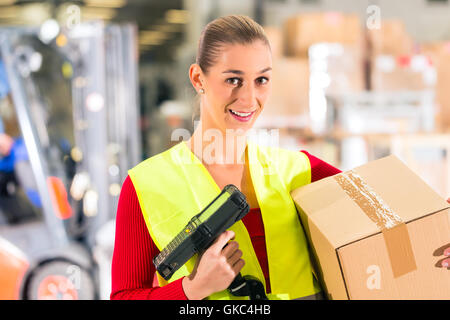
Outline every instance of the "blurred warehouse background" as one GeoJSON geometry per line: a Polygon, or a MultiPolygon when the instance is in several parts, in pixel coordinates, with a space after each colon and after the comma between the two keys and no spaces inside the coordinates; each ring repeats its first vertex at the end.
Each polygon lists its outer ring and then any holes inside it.
{"type": "Polygon", "coordinates": [[[449,0],[174,0],[134,0],[30,1],[0,0],[0,299],[108,299],[110,291],[110,268],[114,239],[114,217],[121,185],[129,169],[144,159],[167,149],[178,141],[171,141],[171,133],[178,128],[193,129],[192,113],[197,102],[188,77],[188,68],[195,60],[198,39],[203,27],[214,18],[229,14],[246,14],[263,25],[271,43],[274,61],[272,96],[256,124],[258,128],[279,129],[280,146],[294,150],[303,149],[344,170],[390,154],[395,154],[443,197],[450,197],[450,7],[449,0]]]}

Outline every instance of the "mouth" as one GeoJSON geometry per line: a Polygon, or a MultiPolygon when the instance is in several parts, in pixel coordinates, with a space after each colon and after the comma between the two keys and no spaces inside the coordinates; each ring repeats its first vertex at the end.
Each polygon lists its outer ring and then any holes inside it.
{"type": "Polygon", "coordinates": [[[256,110],[249,112],[243,112],[237,111],[230,109],[228,109],[229,113],[236,119],[239,121],[244,122],[246,122],[250,120],[255,112],[256,112],[256,110]]]}

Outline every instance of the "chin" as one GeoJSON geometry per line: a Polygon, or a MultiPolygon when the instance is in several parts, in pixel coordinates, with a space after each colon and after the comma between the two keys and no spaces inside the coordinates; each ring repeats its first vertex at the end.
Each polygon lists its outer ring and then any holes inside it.
{"type": "Polygon", "coordinates": [[[252,123],[240,124],[228,124],[226,127],[227,130],[231,130],[236,131],[237,134],[240,135],[244,135],[250,130],[253,128],[253,123],[254,121],[250,122],[252,123]],[[239,130],[243,132],[238,132],[239,130]]]}

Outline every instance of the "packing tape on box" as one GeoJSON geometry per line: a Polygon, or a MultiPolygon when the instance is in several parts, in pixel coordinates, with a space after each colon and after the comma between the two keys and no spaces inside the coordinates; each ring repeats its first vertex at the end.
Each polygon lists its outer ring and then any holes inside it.
{"type": "Polygon", "coordinates": [[[396,278],[417,269],[414,254],[412,248],[407,226],[402,220],[383,200],[356,172],[351,170],[334,176],[334,178],[345,192],[378,227],[382,232],[385,242],[394,277],[396,278]]]}

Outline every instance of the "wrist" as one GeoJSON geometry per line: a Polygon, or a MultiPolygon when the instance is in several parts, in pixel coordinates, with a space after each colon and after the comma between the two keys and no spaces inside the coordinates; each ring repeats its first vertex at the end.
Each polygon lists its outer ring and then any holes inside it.
{"type": "Polygon", "coordinates": [[[207,294],[202,293],[201,287],[197,286],[194,280],[187,276],[185,276],[182,281],[182,287],[185,294],[189,301],[190,300],[201,300],[207,296],[207,294]]]}

